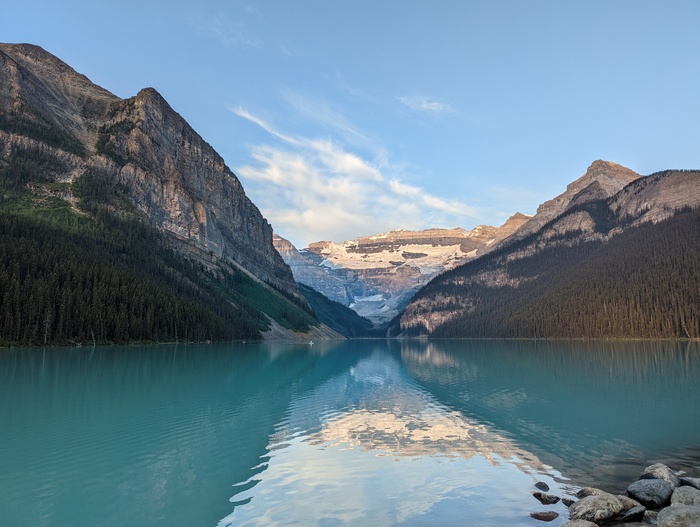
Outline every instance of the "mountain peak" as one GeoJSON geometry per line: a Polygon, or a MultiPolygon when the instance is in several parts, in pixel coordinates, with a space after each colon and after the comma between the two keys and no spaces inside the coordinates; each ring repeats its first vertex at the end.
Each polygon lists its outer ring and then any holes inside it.
{"type": "Polygon", "coordinates": [[[628,168],[610,161],[600,160],[595,160],[588,168],[585,174],[567,186],[567,192],[572,192],[576,194],[592,183],[597,181],[606,192],[610,195],[615,193],[628,184],[640,177],[640,175],[628,168]]]}

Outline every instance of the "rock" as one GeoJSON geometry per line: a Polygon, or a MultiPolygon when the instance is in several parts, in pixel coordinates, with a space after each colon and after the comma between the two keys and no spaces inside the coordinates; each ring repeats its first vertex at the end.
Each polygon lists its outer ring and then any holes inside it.
{"type": "Polygon", "coordinates": [[[695,527],[700,525],[700,506],[674,505],[675,506],[665,508],[659,512],[657,523],[659,527],[695,527]]]}
{"type": "Polygon", "coordinates": [[[643,505],[639,505],[627,510],[623,511],[620,515],[615,518],[615,521],[622,523],[638,522],[643,520],[645,516],[646,509],[643,505]]]}
{"type": "Polygon", "coordinates": [[[561,525],[563,526],[560,527],[597,527],[599,526],[595,523],[584,520],[571,520],[561,525]]]}
{"type": "Polygon", "coordinates": [[[671,497],[671,505],[700,505],[700,490],[690,486],[682,486],[675,489],[671,497]]]}
{"type": "Polygon", "coordinates": [[[600,489],[595,488],[591,487],[583,487],[576,493],[576,497],[580,498],[584,498],[590,496],[605,494],[607,494],[606,492],[600,489]]]}
{"type": "Polygon", "coordinates": [[[585,497],[569,507],[570,516],[572,520],[580,519],[600,523],[609,520],[617,515],[623,510],[623,506],[619,499],[608,493],[602,493],[585,497]]]}
{"type": "Polygon", "coordinates": [[[688,486],[693,487],[697,489],[700,489],[700,478],[682,477],[684,478],[680,478],[681,484],[683,486],[688,486]]]}
{"type": "Polygon", "coordinates": [[[544,512],[531,513],[530,516],[537,520],[546,521],[551,521],[557,518],[560,515],[556,512],[552,511],[542,511],[544,512]]]}
{"type": "Polygon", "coordinates": [[[562,502],[567,508],[574,504],[575,502],[575,500],[568,498],[562,498],[562,502]]]}
{"type": "Polygon", "coordinates": [[[540,492],[533,492],[533,496],[540,501],[543,505],[549,505],[557,503],[561,499],[558,497],[553,495],[547,494],[540,492]]]}
{"type": "Polygon", "coordinates": [[[657,523],[658,511],[645,510],[647,511],[645,513],[643,522],[652,525],[656,525],[657,523]]]}
{"type": "Polygon", "coordinates": [[[665,480],[661,479],[640,479],[629,486],[627,490],[627,495],[646,507],[653,509],[658,509],[666,506],[669,502],[674,488],[672,484],[665,480]]]}
{"type": "Polygon", "coordinates": [[[548,485],[544,482],[536,482],[534,486],[540,490],[546,492],[548,492],[550,489],[548,485]]]}
{"type": "Polygon", "coordinates": [[[659,479],[667,481],[673,485],[673,487],[678,487],[681,485],[679,477],[666,465],[659,463],[657,463],[646,468],[640,479],[659,479]]]}
{"type": "Polygon", "coordinates": [[[629,510],[636,507],[641,505],[639,502],[627,496],[623,495],[616,495],[616,496],[621,502],[623,506],[623,510],[629,510]]]}

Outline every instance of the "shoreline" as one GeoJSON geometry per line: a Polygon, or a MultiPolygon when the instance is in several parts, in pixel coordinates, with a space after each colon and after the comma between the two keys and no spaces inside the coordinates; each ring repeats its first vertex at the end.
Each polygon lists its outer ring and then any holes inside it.
{"type": "MultiPolygon", "coordinates": [[[[700,527],[700,478],[698,474],[678,473],[660,462],[646,467],[637,480],[630,483],[626,489],[616,494],[594,487],[581,487],[574,496],[560,496],[549,493],[549,486],[543,482],[538,482],[534,485],[538,490],[531,493],[544,507],[561,503],[567,508],[569,517],[559,527],[582,527],[637,526],[656,525],[660,527],[700,527]]],[[[538,521],[549,522],[559,518],[560,514],[551,508],[530,513],[531,517],[538,521]]]]}

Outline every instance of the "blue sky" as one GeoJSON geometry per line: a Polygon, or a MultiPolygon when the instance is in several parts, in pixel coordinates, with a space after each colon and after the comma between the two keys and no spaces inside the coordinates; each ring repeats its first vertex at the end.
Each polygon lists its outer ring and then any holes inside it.
{"type": "Polygon", "coordinates": [[[700,168],[700,1],[591,0],[581,1],[554,0],[430,1],[398,0],[156,1],[0,0],[0,42],[30,42],[40,45],[121,98],[131,97],[144,87],[153,86],[221,154],[276,231],[299,247],[318,240],[340,241],[397,228],[465,227],[481,224],[499,225],[516,211],[533,214],[540,203],[560,193],[597,158],[618,162],[644,175],[668,168],[700,168]]]}

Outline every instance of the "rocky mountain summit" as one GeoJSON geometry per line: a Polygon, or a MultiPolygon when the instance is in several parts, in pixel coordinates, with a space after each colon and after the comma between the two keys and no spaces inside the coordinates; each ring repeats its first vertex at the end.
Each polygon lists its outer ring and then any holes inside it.
{"type": "Polygon", "coordinates": [[[696,224],[700,202],[700,171],[670,170],[642,177],[614,163],[595,161],[583,176],[567,187],[566,192],[542,205],[535,216],[486,255],[437,278],[417,294],[402,314],[399,325],[391,332],[415,335],[540,337],[544,336],[675,337],[693,338],[700,334],[697,282],[700,277],[700,268],[697,264],[698,232],[696,224]]]}
{"type": "Polygon", "coordinates": [[[629,169],[613,162],[600,160],[596,160],[588,168],[586,173],[568,185],[565,192],[543,203],[539,206],[535,215],[518,230],[517,234],[514,238],[521,239],[540,230],[547,223],[560,216],[567,210],[591,201],[607,198],[616,194],[629,183],[638,179],[640,175],[629,169]]]}
{"type": "Polygon", "coordinates": [[[391,320],[406,304],[417,290],[438,274],[458,266],[485,253],[499,241],[511,235],[529,220],[528,216],[518,213],[506,221],[501,227],[478,226],[471,230],[460,229],[429,229],[421,231],[397,230],[338,243],[328,241],[316,242],[299,251],[290,242],[278,236],[274,238],[275,246],[291,269],[296,280],[313,288],[333,300],[349,307],[379,326],[391,320]]]}
{"type": "Polygon", "coordinates": [[[222,159],[153,88],[142,89],[135,97],[123,100],[98,86],[40,47],[26,44],[0,44],[0,163],[9,164],[11,158],[44,159],[47,168],[42,176],[45,181],[65,185],[54,188],[43,184],[41,191],[75,203],[70,184],[81,177],[119,187],[147,221],[168,235],[177,251],[210,267],[216,267],[222,261],[238,266],[257,278],[300,298],[291,272],[272,245],[272,228],[245,194],[239,181],[222,159]]]}

